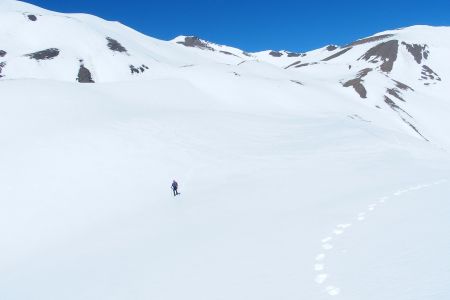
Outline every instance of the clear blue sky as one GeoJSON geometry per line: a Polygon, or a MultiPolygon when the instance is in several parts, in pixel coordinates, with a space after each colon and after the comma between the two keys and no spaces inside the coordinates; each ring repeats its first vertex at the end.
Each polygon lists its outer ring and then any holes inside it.
{"type": "Polygon", "coordinates": [[[329,44],[345,44],[353,40],[385,30],[419,24],[450,26],[450,0],[411,0],[407,1],[385,0],[366,1],[362,0],[324,0],[320,1],[314,0],[305,1],[297,0],[242,1],[234,0],[190,0],[181,1],[159,0],[138,1],[94,0],[28,0],[27,2],[52,10],[63,12],[81,12],[93,14],[106,19],[118,21],[139,31],[159,39],[169,40],[178,35],[195,35],[213,42],[237,47],[249,51],[254,51],[270,49],[300,51],[310,50],[329,44]]]}

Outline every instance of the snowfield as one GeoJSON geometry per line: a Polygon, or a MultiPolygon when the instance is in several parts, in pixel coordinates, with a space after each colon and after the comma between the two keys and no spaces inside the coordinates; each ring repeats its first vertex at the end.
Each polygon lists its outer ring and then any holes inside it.
{"type": "Polygon", "coordinates": [[[0,138],[0,300],[197,299],[347,299],[351,300],[392,299],[401,300],[450,299],[450,243],[449,204],[450,188],[449,87],[450,67],[444,57],[450,46],[441,36],[450,36],[449,29],[421,26],[386,32],[394,35],[343,48],[326,47],[302,55],[286,51],[252,53],[183,36],[167,42],[146,37],[122,25],[85,15],[62,15],[16,1],[0,1],[1,24],[15,24],[0,27],[0,50],[7,52],[0,60],[0,138]],[[90,41],[76,44],[60,36],[38,32],[57,21],[61,25],[47,30],[72,30],[72,41],[90,41]],[[24,55],[51,48],[59,49],[59,54],[51,59],[34,59],[24,55]],[[77,82],[82,60],[95,84],[77,82]],[[109,49],[107,37],[113,37],[128,53],[109,49]],[[169,186],[174,178],[179,182],[181,195],[174,198],[169,186]],[[329,60],[322,60],[345,50],[343,54],[329,60]],[[376,53],[367,60],[359,58],[366,54],[376,53]],[[361,84],[367,95],[361,98],[361,84]]]}

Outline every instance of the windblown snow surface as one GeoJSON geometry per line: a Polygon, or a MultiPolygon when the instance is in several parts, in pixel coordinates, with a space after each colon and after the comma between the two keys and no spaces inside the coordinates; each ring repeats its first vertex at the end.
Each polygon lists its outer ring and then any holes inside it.
{"type": "Polygon", "coordinates": [[[119,24],[104,21],[91,16],[57,14],[18,1],[1,1],[0,50],[6,51],[0,86],[0,300],[119,300],[304,299],[399,300],[450,299],[450,229],[449,90],[449,45],[442,36],[450,29],[419,26],[382,34],[393,34],[348,47],[318,49],[303,57],[313,64],[298,68],[287,66],[303,58],[281,51],[282,64],[273,62],[277,57],[264,52],[253,54],[196,39],[160,41],[143,36],[119,24]],[[76,81],[81,60],[96,83],[82,84],[76,81]],[[26,55],[54,47],[60,53],[52,59],[34,59],[26,55]],[[181,195],[174,198],[169,187],[173,178],[179,182],[181,195]],[[393,70],[386,71],[394,49],[398,49],[393,70]],[[128,65],[147,66],[144,73],[133,73],[128,65]],[[427,44],[428,59],[419,47],[402,45],[427,44]],[[363,84],[368,98],[362,98],[356,91],[363,84]],[[116,40],[127,52],[116,51],[123,49],[106,37],[116,40]]]}

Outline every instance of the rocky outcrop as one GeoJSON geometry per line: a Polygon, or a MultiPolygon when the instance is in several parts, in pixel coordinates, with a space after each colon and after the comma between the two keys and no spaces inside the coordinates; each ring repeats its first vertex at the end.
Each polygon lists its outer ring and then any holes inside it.
{"type": "Polygon", "coordinates": [[[0,62],[0,78],[4,77],[4,75],[2,75],[3,68],[6,66],[6,62],[0,62]]]}
{"type": "Polygon", "coordinates": [[[328,61],[338,57],[344,54],[353,48],[351,47],[344,49],[324,59],[321,60],[324,61],[328,61]]]}
{"type": "Polygon", "coordinates": [[[80,83],[95,83],[95,82],[92,77],[92,75],[89,69],[85,67],[83,62],[81,59],[80,64],[80,66],[78,74],[77,81],[80,83]]]}
{"type": "Polygon", "coordinates": [[[359,60],[365,60],[372,63],[378,63],[381,61],[380,69],[384,72],[388,73],[392,71],[395,62],[397,58],[398,52],[399,44],[398,40],[389,40],[391,41],[384,42],[377,45],[368,50],[364,55],[359,58],[359,60]]]}
{"type": "Polygon", "coordinates": [[[425,44],[426,45],[416,44],[410,44],[403,42],[402,41],[402,45],[404,45],[407,49],[410,54],[414,57],[415,61],[419,64],[421,64],[423,59],[428,59],[429,53],[428,49],[427,51],[428,46],[425,44]]]}
{"type": "Polygon", "coordinates": [[[139,74],[144,73],[147,69],[148,71],[149,67],[143,64],[141,66],[135,67],[134,65],[130,65],[129,67],[131,72],[131,74],[139,74]]]}
{"type": "Polygon", "coordinates": [[[42,60],[49,60],[53,59],[59,55],[60,54],[60,50],[56,48],[51,48],[49,49],[48,49],[32,53],[28,54],[27,54],[24,56],[31,58],[29,59],[42,60]]]}
{"type": "Polygon", "coordinates": [[[368,73],[372,71],[374,69],[368,68],[361,70],[356,76],[356,78],[347,81],[342,84],[345,87],[353,87],[355,91],[359,94],[360,97],[364,99],[367,98],[367,91],[364,85],[363,86],[364,78],[364,77],[368,75],[368,73]]]}
{"type": "Polygon", "coordinates": [[[278,51],[270,51],[269,54],[270,55],[274,57],[279,57],[283,56],[283,53],[282,53],[278,51]]]}
{"type": "Polygon", "coordinates": [[[352,47],[372,42],[378,41],[389,38],[394,36],[394,34],[382,34],[384,35],[380,35],[366,38],[358,40],[344,46],[343,48],[352,47]]]}
{"type": "Polygon", "coordinates": [[[106,37],[107,43],[108,48],[113,51],[121,53],[127,53],[127,49],[123,46],[116,40],[110,37],[106,37]]]}
{"type": "Polygon", "coordinates": [[[208,44],[197,37],[195,36],[184,37],[184,41],[179,41],[176,43],[183,45],[187,47],[200,48],[198,49],[206,50],[215,51],[214,48],[210,47],[208,44]]]}

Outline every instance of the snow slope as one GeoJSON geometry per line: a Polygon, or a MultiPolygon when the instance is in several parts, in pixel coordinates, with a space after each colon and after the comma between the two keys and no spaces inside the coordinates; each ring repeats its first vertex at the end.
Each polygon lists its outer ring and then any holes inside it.
{"type": "Polygon", "coordinates": [[[207,43],[213,50],[179,44],[185,37],[166,42],[146,37],[119,24],[84,15],[62,15],[10,0],[0,2],[1,22],[15,24],[7,30],[1,25],[0,46],[7,45],[0,88],[0,285],[1,300],[56,299],[316,299],[386,299],[413,300],[450,298],[450,261],[445,257],[450,249],[448,223],[450,183],[446,112],[448,84],[444,56],[447,45],[433,36],[446,34],[447,28],[414,27],[394,32],[400,42],[428,43],[429,56],[419,64],[402,43],[391,72],[380,69],[383,63],[357,60],[382,40],[355,46],[345,54],[324,62],[317,62],[324,51],[336,53],[346,48],[315,50],[313,65],[287,68],[251,52],[248,57],[238,49],[207,43]],[[361,98],[352,86],[342,85],[368,66],[374,68],[363,77],[368,98],[361,98]],[[78,38],[88,38],[92,46],[88,48],[67,39],[56,38],[56,22],[60,28],[69,28],[78,38]],[[34,60],[22,55],[49,47],[60,49],[60,54],[51,60],[34,60]],[[81,58],[96,84],[76,83],[81,58]],[[419,77],[424,63],[443,78],[426,84],[419,77]],[[406,102],[391,96],[397,107],[385,103],[386,89],[397,87],[406,102]],[[106,37],[112,37],[127,49],[127,54],[109,49],[106,37]],[[180,184],[181,197],[173,198],[169,187],[174,177],[180,184]],[[128,64],[144,64],[150,69],[133,75],[128,64]],[[43,36],[32,26],[49,26],[55,33],[43,36]],[[394,79],[414,89],[401,89],[394,79]],[[37,21],[28,20],[29,13],[37,16],[37,21]],[[7,37],[14,27],[14,39],[7,37]]]}

